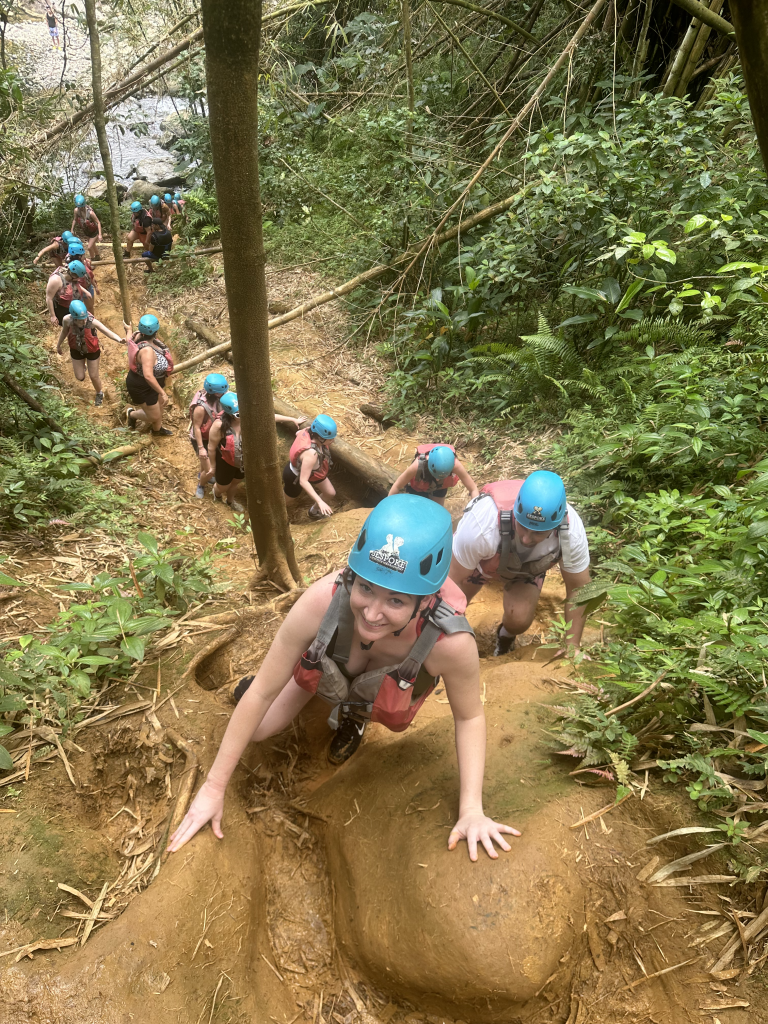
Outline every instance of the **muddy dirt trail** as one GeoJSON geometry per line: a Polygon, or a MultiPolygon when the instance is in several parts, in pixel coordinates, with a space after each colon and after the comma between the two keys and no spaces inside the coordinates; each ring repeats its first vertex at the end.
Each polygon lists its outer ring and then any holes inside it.
{"type": "MultiPolygon", "coordinates": [[[[508,657],[481,659],[481,681],[488,724],[486,812],[521,829],[511,853],[470,863],[464,846],[449,854],[445,845],[458,808],[452,714],[439,686],[405,735],[371,726],[358,753],[340,769],[328,767],[327,707],[315,701],[286,733],[248,750],[229,788],[221,842],[207,830],[158,868],[158,852],[177,799],[197,761],[198,781],[210,766],[231,712],[233,682],[262,660],[290,598],[249,588],[254,566],[245,534],[222,563],[235,589],[209,610],[232,609],[226,622],[198,616],[179,628],[175,645],[113,698],[119,708],[68,751],[74,785],[58,759],[35,770],[0,825],[0,1019],[5,1024],[224,1024],[391,1024],[480,1022],[583,1024],[768,1021],[766,989],[759,977],[715,981],[704,971],[736,929],[728,917],[729,889],[714,885],[672,888],[649,883],[649,861],[665,864],[696,849],[685,836],[646,846],[647,841],[690,822],[689,801],[654,778],[647,793],[573,828],[612,801],[613,787],[578,786],[554,752],[551,707],[571,688],[567,667],[533,642],[508,657]],[[55,951],[54,940],[77,941],[55,951]]],[[[395,462],[407,459],[417,438],[377,428],[355,411],[358,403],[378,397],[369,366],[330,354],[345,326],[336,313],[276,331],[272,341],[278,394],[311,413],[329,410],[347,435],[395,462]]],[[[229,363],[211,363],[177,386],[172,438],[159,441],[112,475],[111,484],[148,492],[157,518],[172,517],[193,546],[233,534],[233,519],[223,507],[193,499],[195,460],[185,435],[186,401],[206,371],[230,372],[229,363]]],[[[334,518],[315,525],[298,510],[293,528],[302,570],[309,580],[341,565],[367,511],[365,498],[352,484],[334,518]]],[[[180,348],[182,317],[222,307],[221,281],[215,280],[181,299],[140,306],[141,283],[134,284],[135,308],[150,308],[176,329],[170,340],[180,348]]],[[[502,598],[489,586],[468,611],[486,656],[502,598]]],[[[102,267],[97,315],[115,329],[121,324],[110,268],[102,267]]],[[[547,581],[532,639],[561,608],[562,587],[555,578],[547,581]]],[[[91,414],[115,426],[123,404],[119,387],[107,383],[107,402],[91,414]]],[[[274,298],[292,302],[310,286],[302,276],[286,274],[274,298]]],[[[105,341],[105,376],[119,381],[124,371],[122,348],[105,341]]],[[[93,402],[88,383],[74,388],[82,402],[93,402]]],[[[706,871],[727,873],[715,853],[706,871]]],[[[39,558],[53,558],[54,538],[39,558]]]]}

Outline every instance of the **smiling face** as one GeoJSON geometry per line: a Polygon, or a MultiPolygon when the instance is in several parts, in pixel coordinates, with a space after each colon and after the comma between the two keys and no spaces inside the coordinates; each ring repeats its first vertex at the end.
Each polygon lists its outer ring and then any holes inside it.
{"type": "Polygon", "coordinates": [[[356,577],[350,592],[350,605],[361,640],[366,643],[377,640],[404,628],[412,618],[416,601],[422,600],[413,596],[390,590],[356,577]]]}
{"type": "Polygon", "coordinates": [[[515,535],[522,545],[528,548],[532,548],[546,539],[551,535],[553,531],[535,531],[523,526],[519,522],[515,522],[515,535]]]}

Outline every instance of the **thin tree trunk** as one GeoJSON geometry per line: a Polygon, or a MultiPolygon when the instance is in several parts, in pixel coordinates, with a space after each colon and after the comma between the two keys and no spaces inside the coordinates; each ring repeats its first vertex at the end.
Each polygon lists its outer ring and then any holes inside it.
{"type": "Polygon", "coordinates": [[[132,320],[130,291],[121,251],[122,244],[118,202],[110,150],[106,130],[102,89],[100,42],[95,4],[95,0],[85,0],[85,11],[89,34],[92,70],[92,81],[94,121],[106,182],[110,216],[110,229],[117,276],[120,292],[124,324],[131,324],[132,320]]]}
{"type": "Polygon", "coordinates": [[[408,104],[409,110],[412,114],[415,109],[415,95],[413,75],[410,0],[402,0],[402,19],[403,33],[404,55],[405,60],[408,92],[408,104]]]}
{"type": "Polygon", "coordinates": [[[729,48],[710,78],[710,81],[702,92],[696,104],[695,109],[700,111],[711,100],[715,93],[716,86],[715,82],[724,77],[731,69],[738,59],[737,54],[733,53],[731,48],[729,48]]]}
{"type": "Polygon", "coordinates": [[[766,74],[768,63],[768,2],[764,0],[730,0],[730,12],[734,23],[739,54],[753,120],[765,167],[768,171],[768,80],[766,74]]]}
{"type": "Polygon", "coordinates": [[[653,0],[645,0],[645,6],[644,15],[637,47],[635,59],[632,70],[632,76],[635,80],[632,85],[630,91],[632,98],[636,98],[639,93],[640,87],[640,83],[638,80],[642,75],[647,55],[648,45],[648,33],[653,6],[653,0]]]}
{"type": "Polygon", "coordinates": [[[206,67],[210,133],[218,206],[233,357],[241,419],[247,492],[251,526],[262,575],[286,589],[301,578],[293,547],[283,493],[275,427],[269,349],[267,297],[258,168],[258,100],[259,54],[262,17],[261,0],[203,0],[202,9],[206,49],[206,67]]]}
{"type": "MultiPolygon", "coordinates": [[[[692,76],[708,42],[712,30],[710,26],[703,23],[680,78],[675,94],[680,98],[684,97],[692,76]]],[[[725,0],[711,0],[710,8],[714,13],[719,14],[725,0]]]]}

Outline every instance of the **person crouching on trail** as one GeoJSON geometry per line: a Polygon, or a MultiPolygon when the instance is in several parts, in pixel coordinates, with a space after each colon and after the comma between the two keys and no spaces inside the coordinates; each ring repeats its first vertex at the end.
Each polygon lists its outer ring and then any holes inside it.
{"type": "Polygon", "coordinates": [[[404,731],[442,676],[454,718],[460,783],[458,819],[447,840],[451,851],[465,838],[471,860],[476,860],[479,841],[492,859],[498,857],[494,842],[505,852],[511,849],[503,836],[521,833],[484,815],[482,800],[486,730],[479,685],[479,658],[472,630],[463,614],[464,596],[447,578],[451,546],[451,517],[446,510],[408,494],[386,497],[368,516],[341,572],[328,575],[312,584],[289,611],[256,675],[242,678],[235,691],[237,704],[208,777],[167,845],[175,853],[210,820],[215,837],[223,838],[221,826],[226,786],[249,742],[259,742],[284,730],[317,693],[333,707],[329,721],[336,730],[328,755],[333,764],[343,763],[359,746],[367,721],[377,722],[394,732],[404,731]]]}
{"type": "Polygon", "coordinates": [[[90,283],[85,265],[80,260],[73,260],[68,264],[57,268],[49,278],[46,290],[46,303],[51,323],[61,326],[64,318],[69,311],[70,302],[74,299],[79,299],[85,304],[89,312],[93,312],[93,297],[90,290],[90,283]]]}
{"type": "Polygon", "coordinates": [[[139,319],[138,330],[134,335],[128,324],[128,370],[126,385],[129,396],[140,408],[128,407],[126,413],[127,425],[134,430],[138,424],[144,424],[150,429],[153,436],[171,436],[173,432],[162,425],[163,410],[168,401],[164,388],[167,376],[173,372],[173,360],[170,350],[157,336],[160,326],[157,317],[151,314],[145,314],[139,319]]]}
{"type": "Polygon", "coordinates": [[[85,378],[86,364],[90,379],[96,393],[94,404],[101,407],[103,400],[103,388],[99,371],[101,353],[97,331],[101,332],[114,341],[121,343],[125,340],[113,332],[89,313],[84,303],[79,300],[73,300],[70,304],[68,314],[64,317],[57,345],[57,353],[61,355],[64,339],[68,340],[74,375],[81,383],[85,378]]]}
{"type": "Polygon", "coordinates": [[[455,455],[455,449],[449,445],[427,443],[417,447],[413,462],[396,480],[389,491],[390,495],[402,492],[426,497],[444,506],[448,489],[454,486],[460,481],[469,492],[471,498],[475,498],[480,494],[477,486],[461,462],[455,455]]]}
{"type": "Polygon", "coordinates": [[[102,230],[100,222],[94,210],[86,204],[86,199],[84,195],[79,194],[75,196],[75,206],[71,230],[76,235],[86,237],[89,253],[89,257],[92,261],[100,258],[96,248],[96,241],[102,242],[102,230]]]}
{"type": "Polygon", "coordinates": [[[152,263],[162,260],[170,253],[173,245],[173,234],[164,221],[155,215],[152,220],[152,226],[146,243],[147,248],[141,255],[152,262],[145,264],[145,273],[153,273],[152,263]]]}
{"type": "Polygon", "coordinates": [[[33,260],[33,265],[37,265],[40,260],[44,255],[49,254],[56,260],[58,265],[59,260],[67,254],[69,242],[75,238],[71,231],[65,230],[61,236],[56,236],[50,244],[39,251],[37,255],[33,260]]]}
{"type": "Polygon", "coordinates": [[[195,497],[202,500],[205,495],[205,486],[213,478],[215,470],[208,453],[209,434],[213,423],[220,418],[224,410],[220,403],[220,398],[230,389],[227,380],[222,374],[212,373],[206,376],[203,383],[203,388],[197,391],[190,402],[189,411],[190,422],[189,435],[192,447],[199,460],[199,467],[195,497]]]}
{"type": "Polygon", "coordinates": [[[131,258],[132,254],[133,244],[137,240],[141,243],[142,249],[146,248],[149,234],[152,226],[152,216],[147,212],[139,201],[135,201],[131,203],[132,227],[126,238],[126,247],[123,251],[124,258],[131,258]]]}
{"type": "Polygon", "coordinates": [[[333,510],[320,495],[331,500],[337,492],[327,477],[332,463],[330,447],[337,435],[337,425],[331,417],[325,414],[320,414],[314,418],[309,427],[298,432],[290,450],[289,461],[283,472],[283,489],[289,504],[299,497],[303,489],[314,501],[308,512],[310,518],[317,519],[334,514],[333,510]]]}
{"type": "Polygon", "coordinates": [[[585,528],[579,515],[566,501],[565,487],[561,478],[553,472],[539,469],[525,479],[505,480],[485,485],[477,498],[468,504],[454,536],[450,578],[459,585],[469,601],[491,580],[504,580],[502,623],[498,626],[494,656],[506,654],[514,648],[516,636],[526,631],[533,621],[546,572],[559,562],[566,590],[566,618],[569,623],[568,643],[579,649],[585,618],[584,609],[568,603],[572,593],[590,581],[590,554],[585,528]]]}
{"type": "Polygon", "coordinates": [[[234,494],[239,484],[245,477],[244,468],[241,428],[237,395],[228,390],[219,400],[222,411],[221,416],[213,421],[208,436],[208,452],[210,464],[214,467],[215,477],[213,492],[214,501],[225,500],[228,506],[237,512],[244,512],[244,507],[234,499],[234,494]]]}

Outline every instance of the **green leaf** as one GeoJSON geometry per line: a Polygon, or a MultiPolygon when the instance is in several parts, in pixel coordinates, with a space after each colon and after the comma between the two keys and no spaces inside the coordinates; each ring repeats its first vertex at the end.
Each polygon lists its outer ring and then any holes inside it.
{"type": "Polygon", "coordinates": [[[747,531],[747,537],[750,539],[757,539],[762,537],[768,535],[768,518],[751,523],[747,531]]]}
{"type": "Polygon", "coordinates": [[[718,268],[717,273],[727,273],[742,269],[759,269],[761,265],[753,262],[738,261],[733,263],[726,264],[718,268]]]}
{"type": "Polygon", "coordinates": [[[603,292],[593,288],[573,285],[567,285],[562,288],[563,292],[585,299],[592,301],[596,301],[605,302],[607,297],[603,292]]]}
{"type": "Polygon", "coordinates": [[[14,726],[9,723],[2,722],[0,725],[0,737],[4,736],[14,731],[14,726]]]}
{"type": "Polygon", "coordinates": [[[13,759],[8,751],[4,746],[0,745],[0,770],[7,771],[12,770],[14,766],[13,759]]]}
{"type": "Polygon", "coordinates": [[[704,171],[700,176],[699,180],[701,185],[702,189],[708,188],[711,183],[711,176],[708,171],[704,171]]]}
{"type": "Polygon", "coordinates": [[[599,318],[599,314],[595,313],[594,314],[576,315],[565,320],[554,329],[558,330],[563,327],[572,326],[580,324],[593,322],[599,318]]]}
{"type": "Polygon", "coordinates": [[[27,585],[22,582],[15,579],[7,575],[0,571],[0,585],[7,586],[22,586],[27,585]]]}
{"type": "Polygon", "coordinates": [[[709,218],[701,214],[696,214],[687,221],[684,227],[685,234],[688,234],[705,226],[708,222],[709,218]]]}
{"type": "Polygon", "coordinates": [[[645,282],[637,280],[639,281],[634,281],[630,284],[615,311],[619,313],[623,310],[628,307],[637,294],[642,291],[645,282]]]}
{"type": "Polygon", "coordinates": [[[158,554],[158,541],[153,535],[141,532],[138,535],[137,539],[145,549],[156,555],[158,554]]]}
{"type": "Polygon", "coordinates": [[[121,648],[133,661],[142,661],[144,657],[145,649],[144,641],[138,637],[134,636],[130,636],[121,642],[121,648]]]}

